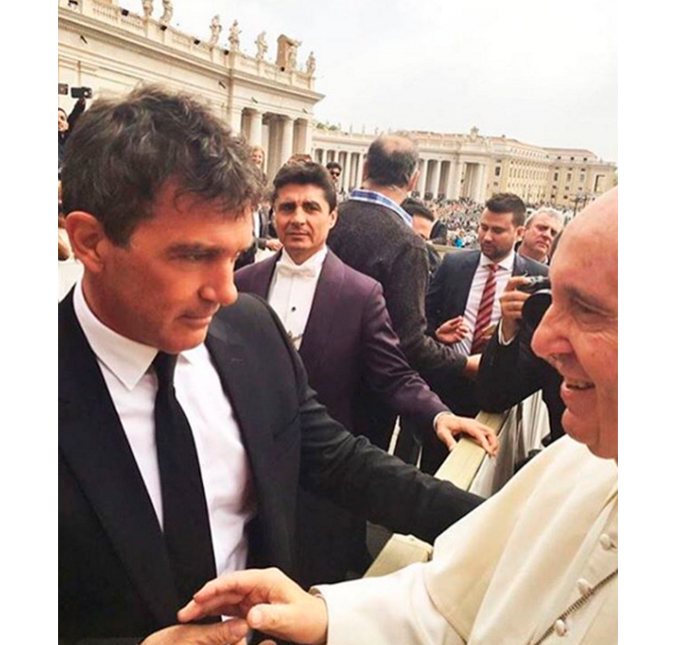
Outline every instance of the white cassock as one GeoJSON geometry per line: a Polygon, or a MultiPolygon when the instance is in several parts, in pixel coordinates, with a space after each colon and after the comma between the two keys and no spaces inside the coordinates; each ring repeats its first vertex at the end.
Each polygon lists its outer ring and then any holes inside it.
{"type": "Polygon", "coordinates": [[[611,576],[618,567],[618,469],[615,462],[594,457],[585,446],[565,436],[534,459],[497,494],[437,538],[431,563],[414,565],[392,575],[316,588],[328,602],[328,645],[366,644],[371,645],[463,645],[522,645],[535,643],[551,627],[555,628],[542,644],[600,645],[618,642],[617,602],[618,578],[611,576]],[[608,576],[610,581],[600,586],[580,608],[561,619],[566,610],[608,576]]]}

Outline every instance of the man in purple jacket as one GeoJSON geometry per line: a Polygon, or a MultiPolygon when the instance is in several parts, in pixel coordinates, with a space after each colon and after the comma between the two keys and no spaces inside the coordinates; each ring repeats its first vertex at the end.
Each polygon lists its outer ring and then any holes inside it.
{"type": "MultiPolygon", "coordinates": [[[[326,169],[315,163],[284,165],[274,180],[273,206],[276,228],[284,250],[265,261],[243,268],[234,275],[239,291],[257,294],[267,300],[277,314],[304,362],[310,385],[334,418],[353,431],[359,411],[356,405],[356,393],[362,388],[368,388],[396,413],[412,416],[450,448],[456,443],[453,436],[462,433],[471,435],[493,455],[498,442],[491,430],[472,419],[454,416],[406,361],[392,327],[380,283],[344,265],[326,246],[326,239],[337,218],[335,187],[326,169]]],[[[343,579],[349,570],[360,573],[367,564],[365,545],[365,523],[342,509],[302,491],[300,500],[298,534],[302,584],[343,579]]]]}

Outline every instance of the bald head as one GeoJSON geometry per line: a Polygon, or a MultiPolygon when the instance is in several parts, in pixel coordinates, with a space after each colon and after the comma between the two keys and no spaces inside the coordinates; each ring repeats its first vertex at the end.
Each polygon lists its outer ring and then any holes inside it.
{"type": "Polygon", "coordinates": [[[364,169],[364,179],[374,186],[390,186],[410,190],[416,182],[419,157],[415,142],[409,138],[401,135],[383,135],[374,140],[367,152],[364,169]]]}
{"type": "Polygon", "coordinates": [[[536,331],[532,344],[535,353],[550,362],[563,376],[561,395],[566,407],[563,419],[564,428],[572,438],[585,444],[596,456],[618,460],[618,189],[613,189],[589,205],[565,230],[553,261],[551,272],[552,304],[536,331]]]}

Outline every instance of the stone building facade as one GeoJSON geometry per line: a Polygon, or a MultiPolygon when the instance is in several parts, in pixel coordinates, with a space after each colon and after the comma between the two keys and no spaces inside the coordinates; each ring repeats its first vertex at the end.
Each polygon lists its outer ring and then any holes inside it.
{"type": "MultiPolygon", "coordinates": [[[[298,62],[300,42],[284,34],[277,35],[274,60],[264,30],[255,39],[256,52],[244,52],[240,42],[241,30],[236,19],[229,27],[221,25],[219,16],[214,16],[210,25],[211,37],[205,41],[172,27],[173,0],[142,0],[143,16],[120,7],[117,0],[58,0],[58,83],[92,88],[96,97],[125,93],[141,82],[154,82],[200,95],[224,121],[247,137],[250,144],[262,146],[266,152],[266,172],[270,177],[294,153],[310,153],[320,163],[336,160],[342,165],[341,188],[347,190],[360,184],[366,150],[376,134],[346,132],[314,123],[313,110],[323,96],[314,90],[316,59],[311,52],[303,65],[298,62]]],[[[494,192],[510,191],[520,195],[529,203],[552,203],[565,208],[593,198],[612,186],[617,168],[588,151],[539,147],[503,137],[484,137],[475,127],[467,134],[446,134],[416,131],[407,133],[418,142],[420,153],[420,178],[417,193],[427,198],[468,198],[481,203],[494,192]]],[[[59,95],[59,106],[69,111],[74,100],[59,95]]]]}
{"type": "MultiPolygon", "coordinates": [[[[412,131],[406,133],[417,142],[420,154],[420,175],[417,194],[427,199],[451,199],[468,198],[481,203],[495,192],[512,192],[521,196],[529,204],[550,203],[566,209],[590,201],[612,186],[616,173],[616,165],[604,161],[588,150],[539,147],[503,137],[482,137],[474,127],[468,135],[412,131]]],[[[346,190],[359,185],[367,147],[377,134],[350,133],[318,127],[313,134],[313,155],[318,162],[338,161],[343,167],[340,188],[346,190]]]]}
{"type": "MultiPolygon", "coordinates": [[[[284,35],[277,37],[277,58],[273,61],[266,57],[268,47],[264,31],[256,41],[257,52],[249,54],[240,48],[238,25],[223,29],[216,15],[211,24],[211,39],[204,41],[172,27],[173,3],[169,0],[143,2],[144,15],[138,15],[119,6],[117,0],[58,0],[58,81],[73,87],[92,87],[96,96],[120,94],[128,91],[141,82],[155,82],[201,96],[235,131],[243,133],[252,145],[262,145],[267,153],[267,172],[272,175],[293,152],[310,153],[312,147],[313,107],[324,96],[314,90],[314,56],[302,69],[297,62],[298,42],[284,35]],[[221,44],[221,30],[226,36],[221,44]]],[[[69,111],[73,102],[69,97],[59,96],[59,106],[69,111]]]]}

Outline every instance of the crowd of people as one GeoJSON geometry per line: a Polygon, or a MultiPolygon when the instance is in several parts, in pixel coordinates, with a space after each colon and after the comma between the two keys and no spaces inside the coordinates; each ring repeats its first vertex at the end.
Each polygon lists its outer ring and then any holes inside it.
{"type": "Polygon", "coordinates": [[[406,135],[380,135],[367,151],[361,185],[344,196],[337,189],[342,169],[335,161],[321,166],[308,155],[293,155],[272,178],[265,175],[265,150],[248,146],[194,98],[150,85],[117,99],[95,100],[68,135],[59,164],[59,223],[84,274],[59,305],[59,636],[62,643],[238,643],[252,629],[254,643],[270,637],[300,643],[541,643],[555,633],[578,643],[611,643],[617,640],[617,191],[604,194],[563,229],[565,217],[547,206],[533,211],[515,194],[499,192],[480,205],[467,200],[430,204],[411,197],[419,177],[417,147],[406,135]],[[550,412],[550,435],[505,488],[487,501],[432,476],[461,436],[470,437],[492,458],[501,448],[497,435],[474,418],[479,410],[504,411],[540,389],[550,412]],[[380,579],[359,580],[372,559],[366,545],[366,520],[435,543],[433,560],[380,579]],[[397,417],[401,425],[393,454],[389,453],[397,417]]]}

